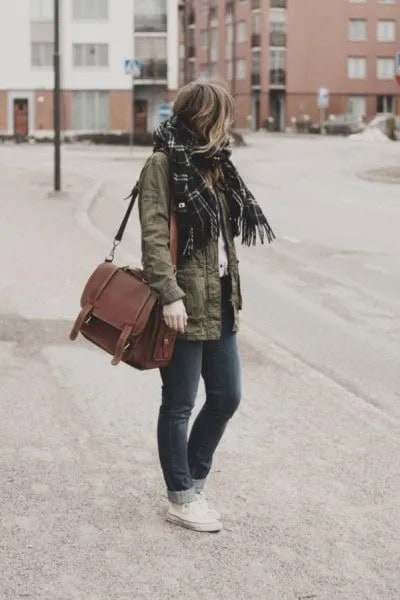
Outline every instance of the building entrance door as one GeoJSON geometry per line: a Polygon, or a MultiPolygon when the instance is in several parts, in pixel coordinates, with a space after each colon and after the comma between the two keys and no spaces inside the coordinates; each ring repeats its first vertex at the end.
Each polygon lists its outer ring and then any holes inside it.
{"type": "Polygon", "coordinates": [[[14,136],[17,141],[21,141],[26,139],[28,135],[29,131],[29,120],[28,103],[28,99],[14,99],[13,107],[14,121],[14,136]]]}
{"type": "Polygon", "coordinates": [[[270,115],[273,119],[272,130],[277,131],[284,131],[285,127],[285,92],[281,90],[271,90],[270,93],[269,103],[270,105],[270,115]]]}
{"type": "Polygon", "coordinates": [[[254,92],[252,98],[252,126],[255,131],[258,131],[260,128],[260,97],[259,92],[254,92]]]}
{"type": "Polygon", "coordinates": [[[393,113],[394,111],[394,100],[393,96],[389,95],[378,95],[377,98],[377,112],[380,113],[393,113]]]}
{"type": "Polygon", "coordinates": [[[348,100],[348,111],[353,115],[357,117],[367,117],[367,98],[364,96],[350,96],[348,100]]]}
{"type": "Polygon", "coordinates": [[[148,104],[147,100],[139,99],[135,99],[134,104],[134,108],[135,122],[134,126],[135,132],[146,132],[147,130],[148,108],[148,104]]]}

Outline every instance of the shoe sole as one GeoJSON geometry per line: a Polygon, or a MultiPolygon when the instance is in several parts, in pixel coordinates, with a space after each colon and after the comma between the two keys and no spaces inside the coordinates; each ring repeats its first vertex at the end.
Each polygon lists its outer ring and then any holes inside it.
{"type": "Polygon", "coordinates": [[[220,531],[224,526],[220,523],[192,523],[188,521],[183,520],[176,516],[168,513],[166,517],[169,522],[176,524],[188,529],[201,532],[216,532],[220,531]]]}

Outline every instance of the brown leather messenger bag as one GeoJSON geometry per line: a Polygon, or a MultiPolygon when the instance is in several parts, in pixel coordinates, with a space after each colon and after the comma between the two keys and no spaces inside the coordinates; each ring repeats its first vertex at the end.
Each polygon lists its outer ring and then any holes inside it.
{"type": "MultiPolygon", "coordinates": [[[[86,339],[113,356],[110,364],[117,365],[122,361],[135,368],[142,370],[166,366],[172,357],[177,332],[167,327],[162,318],[162,306],[145,279],[142,269],[127,266],[119,267],[113,263],[115,250],[121,241],[139,191],[139,180],[129,196],[130,202],[114,240],[110,255],[96,268],[85,285],[80,302],[81,310],[70,333],[70,339],[75,340],[80,332],[86,339]]],[[[170,211],[170,237],[169,244],[173,266],[176,267],[177,255],[177,229],[175,213],[170,211]]]]}

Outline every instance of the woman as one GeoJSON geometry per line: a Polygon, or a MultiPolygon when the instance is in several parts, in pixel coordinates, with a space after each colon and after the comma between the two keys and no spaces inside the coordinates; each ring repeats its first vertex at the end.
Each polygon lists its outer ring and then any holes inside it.
{"type": "Polygon", "coordinates": [[[211,467],[213,456],[227,424],[239,405],[241,392],[240,364],[237,346],[238,313],[242,305],[238,266],[233,238],[241,233],[243,244],[255,243],[257,230],[262,242],[266,233],[270,242],[274,236],[261,210],[230,161],[229,132],[234,120],[234,101],[227,91],[215,84],[191,83],[180,90],[175,103],[173,117],[154,132],[154,153],[146,163],[140,181],[139,206],[142,229],[143,266],[146,278],[163,305],[163,314],[166,324],[178,332],[174,354],[168,366],[161,369],[162,399],[158,422],[158,449],[169,500],[167,519],[173,523],[199,531],[217,531],[223,528],[218,515],[209,508],[204,492],[204,484],[211,467]],[[175,211],[178,229],[178,260],[175,274],[169,250],[169,211],[175,211]],[[193,425],[188,440],[188,426],[201,375],[205,383],[206,401],[193,425]]]}

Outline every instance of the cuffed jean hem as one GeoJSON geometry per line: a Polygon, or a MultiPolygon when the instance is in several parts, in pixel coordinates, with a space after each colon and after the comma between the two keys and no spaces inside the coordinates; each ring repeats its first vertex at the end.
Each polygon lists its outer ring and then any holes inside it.
{"type": "Polygon", "coordinates": [[[206,479],[193,479],[194,488],[196,492],[200,492],[204,490],[205,483],[206,479]]]}
{"type": "Polygon", "coordinates": [[[196,500],[196,493],[195,486],[187,490],[175,491],[167,490],[168,498],[171,502],[179,504],[184,504],[196,500]]]}

